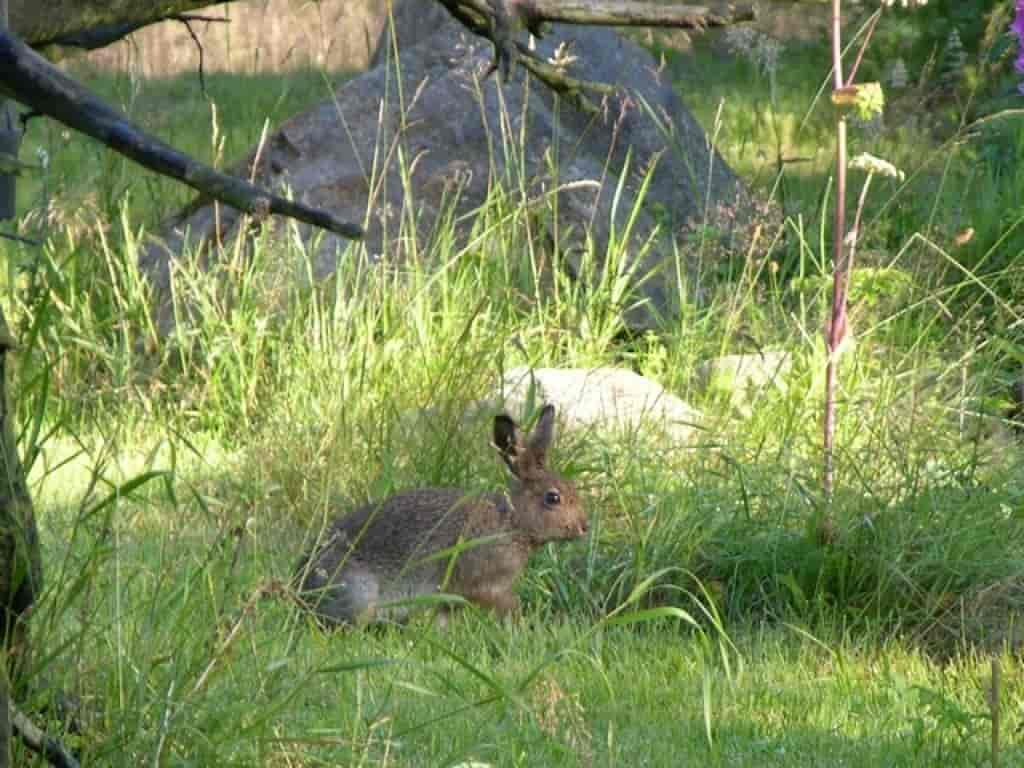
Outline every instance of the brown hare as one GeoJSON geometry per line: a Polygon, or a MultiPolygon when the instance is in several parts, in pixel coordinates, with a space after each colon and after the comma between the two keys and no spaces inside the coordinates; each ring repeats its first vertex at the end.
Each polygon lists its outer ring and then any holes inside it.
{"type": "Polygon", "coordinates": [[[300,593],[325,625],[362,625],[385,618],[403,619],[409,606],[386,605],[440,592],[457,595],[502,614],[518,610],[519,602],[513,585],[526,566],[531,551],[549,541],[577,539],[588,531],[588,522],[574,483],[547,470],[546,461],[554,430],[554,406],[544,406],[536,426],[527,439],[506,413],[494,417],[493,441],[512,474],[508,492],[473,496],[456,489],[418,489],[394,495],[379,503],[367,505],[332,522],[319,546],[300,561],[297,576],[300,593]]]}

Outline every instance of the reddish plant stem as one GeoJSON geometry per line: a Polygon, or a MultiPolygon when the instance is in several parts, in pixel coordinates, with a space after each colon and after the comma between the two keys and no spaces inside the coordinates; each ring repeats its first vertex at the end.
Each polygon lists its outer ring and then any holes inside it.
{"type": "Polygon", "coordinates": [[[852,85],[864,55],[883,12],[881,6],[872,16],[868,24],[862,43],[850,72],[846,85],[852,85]]]}
{"type": "MultiPolygon", "coordinates": [[[[836,114],[836,195],[833,231],[833,289],[831,315],[826,334],[827,367],[823,435],[823,487],[826,500],[831,502],[834,486],[834,445],[836,398],[837,352],[846,332],[846,297],[848,274],[844,258],[847,148],[846,143],[846,123],[844,111],[839,109],[836,114]]],[[[834,88],[838,90],[844,87],[842,68],[841,27],[841,0],[832,0],[832,47],[834,88]]]]}

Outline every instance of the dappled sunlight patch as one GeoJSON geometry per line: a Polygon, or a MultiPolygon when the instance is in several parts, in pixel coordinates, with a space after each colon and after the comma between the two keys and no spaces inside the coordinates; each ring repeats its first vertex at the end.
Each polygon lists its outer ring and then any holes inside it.
{"type": "MultiPolygon", "coordinates": [[[[88,506],[90,497],[94,501],[139,477],[150,474],[165,474],[169,482],[180,488],[235,471],[239,456],[211,437],[200,434],[190,435],[188,447],[181,445],[172,437],[142,430],[127,430],[117,442],[100,435],[89,435],[84,440],[58,435],[48,440],[40,452],[29,476],[35,502],[45,516],[49,508],[66,509],[81,505],[88,506]]],[[[161,508],[159,498],[166,492],[163,483],[155,481],[153,489],[141,488],[126,499],[148,496],[158,504],[153,513],[158,519],[167,513],[161,508]]]]}

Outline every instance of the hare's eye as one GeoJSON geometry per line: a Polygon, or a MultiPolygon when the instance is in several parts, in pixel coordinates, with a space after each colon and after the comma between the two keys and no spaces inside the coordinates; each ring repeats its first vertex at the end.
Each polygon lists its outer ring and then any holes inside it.
{"type": "Polygon", "coordinates": [[[556,506],[560,504],[561,500],[560,493],[556,490],[553,489],[546,492],[545,497],[545,504],[548,506],[556,506]]]}

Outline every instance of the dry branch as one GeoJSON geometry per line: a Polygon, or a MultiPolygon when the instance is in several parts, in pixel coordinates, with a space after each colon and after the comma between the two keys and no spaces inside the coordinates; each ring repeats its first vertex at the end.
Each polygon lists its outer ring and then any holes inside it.
{"type": "Polygon", "coordinates": [[[217,17],[184,13],[176,13],[151,19],[139,20],[118,24],[103,25],[85,30],[74,32],[32,46],[35,48],[58,49],[69,48],[90,51],[108,46],[149,25],[171,20],[186,23],[197,21],[212,23],[227,23],[231,20],[226,17],[217,17]]]}
{"type": "Polygon", "coordinates": [[[699,29],[732,25],[740,22],[754,20],[757,15],[757,6],[728,4],[716,9],[710,7],[675,4],[659,4],[634,0],[437,0],[461,23],[476,34],[491,40],[495,48],[495,57],[491,71],[498,70],[506,81],[516,64],[521,62],[541,81],[554,91],[573,96],[580,107],[588,108],[589,104],[582,95],[583,90],[608,90],[598,84],[575,80],[561,70],[547,66],[545,62],[524,48],[516,39],[516,34],[525,28],[538,37],[542,35],[545,24],[550,22],[622,26],[652,26],[699,29]]]}
{"type": "Polygon", "coordinates": [[[88,48],[104,37],[113,42],[117,38],[114,33],[129,26],[138,29],[178,14],[188,13],[217,3],[213,0],[114,0],[10,0],[10,27],[16,35],[34,48],[47,49],[46,54],[59,53],[62,46],[76,47],[89,42],[88,48]]]}
{"type": "Polygon", "coordinates": [[[33,109],[90,136],[152,171],[179,180],[205,195],[258,217],[274,214],[284,215],[348,238],[362,237],[360,226],[341,221],[329,213],[271,194],[242,179],[222,173],[193,159],[136,127],[122,114],[110,107],[74,80],[64,74],[26,45],[10,35],[0,32],[0,90],[33,109]]]}
{"type": "MultiPolygon", "coordinates": [[[[521,12],[535,21],[624,26],[654,26],[699,29],[710,27],[726,26],[756,19],[756,7],[751,4],[724,4],[718,7],[657,3],[639,0],[505,0],[506,5],[521,8],[521,12]]],[[[476,0],[478,6],[483,0],[476,0]]]]}
{"type": "Polygon", "coordinates": [[[9,706],[10,722],[14,730],[29,749],[40,755],[56,768],[79,768],[79,763],[59,741],[49,736],[35,725],[28,717],[17,709],[14,704],[10,702],[9,706]]]}
{"type": "Polygon", "coordinates": [[[754,20],[758,12],[754,4],[724,4],[717,7],[659,3],[648,0],[437,0],[461,21],[472,16],[478,28],[486,18],[492,20],[497,16],[505,16],[515,22],[513,26],[535,30],[545,22],[623,26],[652,26],[698,29],[731,25],[741,22],[754,20]]]}
{"type": "MultiPolygon", "coordinates": [[[[468,27],[485,37],[484,28],[493,28],[497,17],[503,14],[513,19],[588,24],[632,26],[658,26],[696,28],[727,25],[754,19],[754,5],[723,3],[712,6],[658,3],[651,0],[434,0],[439,2],[468,27]]],[[[135,30],[202,7],[226,2],[212,3],[208,0],[164,0],[157,4],[149,0],[46,0],[46,12],[41,12],[38,0],[11,0],[11,25],[16,34],[37,49],[51,47],[58,56],[62,46],[91,48],[114,41],[135,30]]]]}

